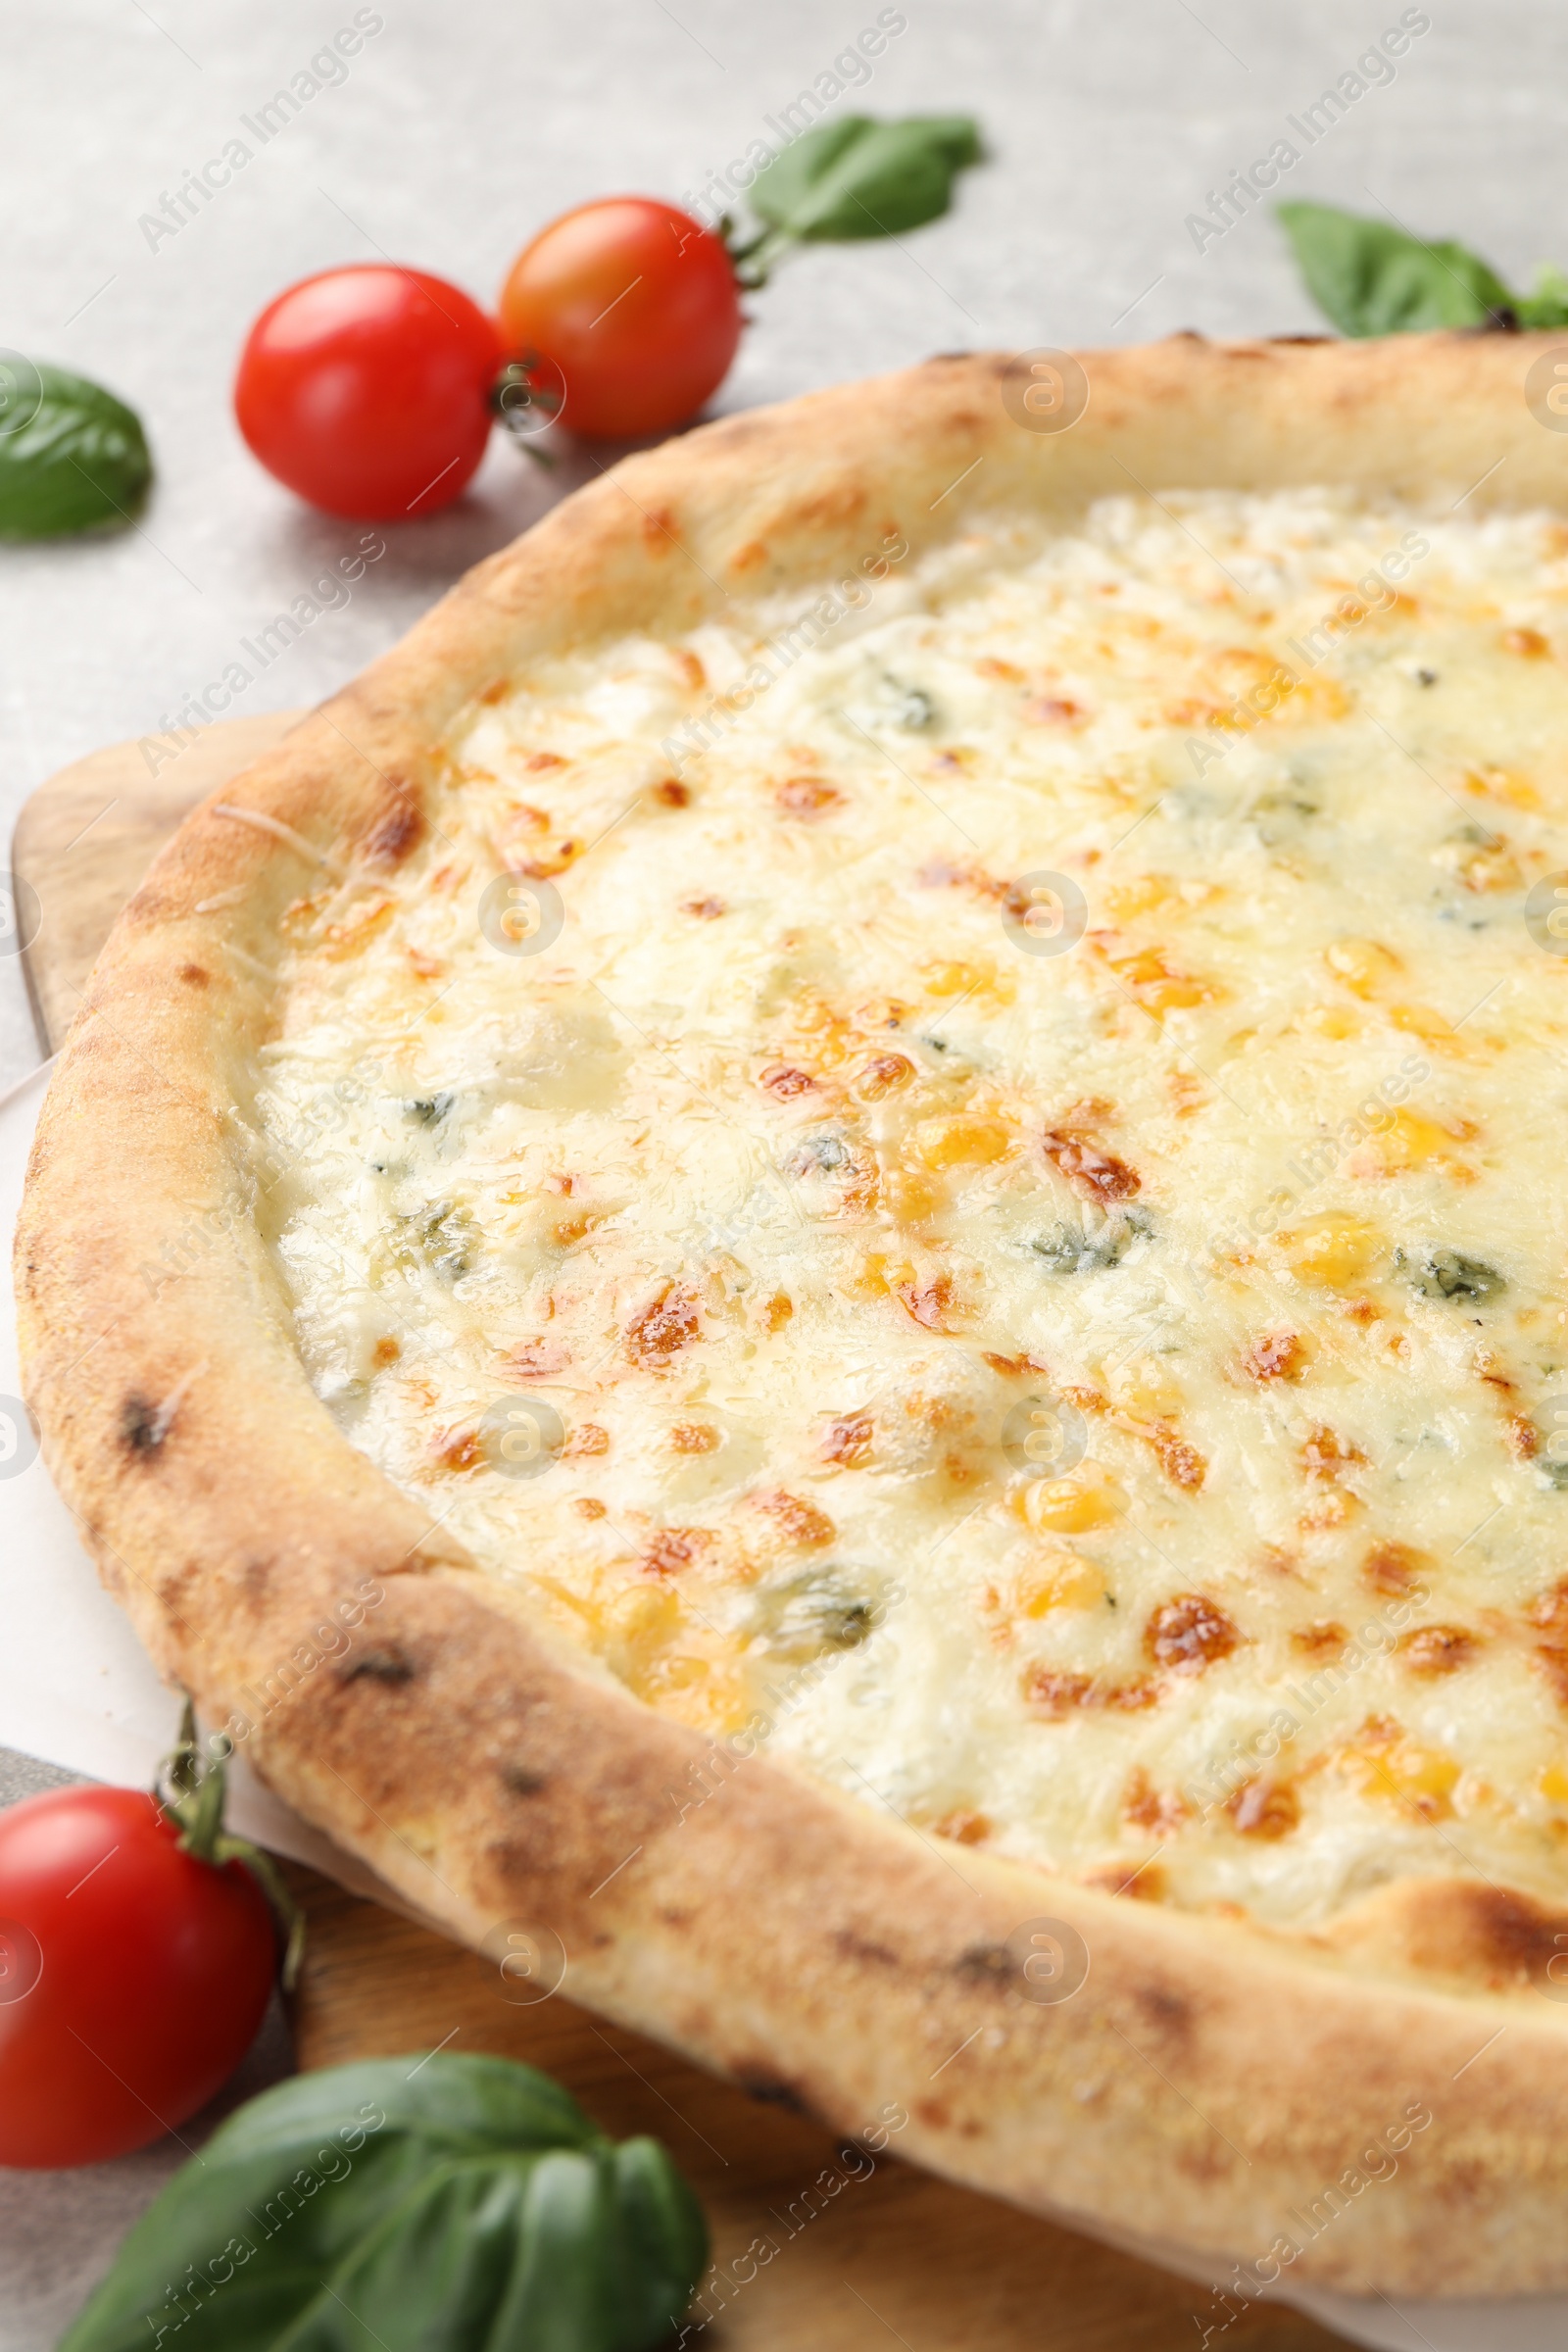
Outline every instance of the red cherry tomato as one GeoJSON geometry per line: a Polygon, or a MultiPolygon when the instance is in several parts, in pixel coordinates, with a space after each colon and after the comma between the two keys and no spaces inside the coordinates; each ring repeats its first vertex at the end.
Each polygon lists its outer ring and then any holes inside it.
{"type": "Polygon", "coordinates": [[[270,471],[308,502],[334,514],[357,519],[390,520],[433,513],[458,498],[481,461],[493,420],[488,395],[503,359],[494,322],[462,291],[434,275],[380,264],[325,271],[285,290],[255,321],[241,356],[234,391],[235,416],[250,449],[270,471]]]}
{"type": "Polygon", "coordinates": [[[500,297],[501,325],[510,351],[525,361],[535,354],[558,368],[564,382],[563,422],[584,437],[628,437],[671,429],[695,414],[725,378],[741,332],[740,293],[731,260],[722,242],[686,214],[656,200],[625,197],[590,203],[561,217],[529,244],[514,263],[500,297]]]}
{"type": "Polygon", "coordinates": [[[274,1975],[276,1948],[271,1913],[255,1877],[237,1860],[214,1867],[180,1848],[177,1831],[147,1792],[118,1788],[72,1788],[32,1797],[0,1814],[0,2167],[62,2167],[97,2162],[148,2144],[200,2109],[233,2071],[258,2030],[274,1975]]]}

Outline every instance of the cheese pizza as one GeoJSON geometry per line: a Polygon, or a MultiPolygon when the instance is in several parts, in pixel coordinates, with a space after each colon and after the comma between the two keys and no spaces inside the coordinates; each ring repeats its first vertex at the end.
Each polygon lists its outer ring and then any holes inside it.
{"type": "Polygon", "coordinates": [[[404,645],[181,828],[108,947],[46,1106],[18,1250],[30,1392],[57,1477],[159,1661],[286,1795],[422,1911],[484,1949],[518,1934],[567,1990],[842,2127],[896,2096],[925,2162],[1023,2202],[1326,2283],[1497,2294],[1565,2283],[1553,2220],[1568,2189],[1568,1183],[1560,1135],[1568,978],[1568,453],[1528,393],[1542,339],[1495,335],[1346,346],[1173,344],[1053,364],[1088,400],[1035,413],[1007,363],[966,358],[719,424],[621,467],[466,581],[404,645]],[[1395,2118],[1415,2116],[1396,2177],[1322,2200],[1395,2118]]]}

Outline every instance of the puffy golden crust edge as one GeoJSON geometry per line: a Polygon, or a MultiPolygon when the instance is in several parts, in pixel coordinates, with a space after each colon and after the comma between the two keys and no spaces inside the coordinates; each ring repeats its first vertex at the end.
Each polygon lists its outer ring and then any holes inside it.
{"type": "Polygon", "coordinates": [[[1107,490],[1338,480],[1422,495],[1441,483],[1490,502],[1568,504],[1568,447],[1534,421],[1521,386],[1545,338],[1439,336],[1361,346],[1170,344],[1084,356],[1091,405],[1071,433],[1026,433],[1003,407],[999,357],[960,358],[715,424],[621,466],[466,578],[399,647],[180,829],[115,928],[48,1094],[18,1236],[17,1278],[26,1383],[56,1480],[157,1661],[214,1718],[250,1722],[249,1749],[278,1791],[452,1933],[480,1945],[511,1922],[561,1936],[574,1994],[853,2132],[894,2100],[908,2109],[907,2153],[998,2194],[1203,2252],[1264,2264],[1284,2238],[1294,2279],[1422,2294],[1535,2293],[1568,2285],[1558,2222],[1568,2188],[1568,2012],[1540,1996],[1561,1922],[1522,1897],[1453,1879],[1386,1888],[1314,1942],[1119,1901],[927,1839],[763,1758],[727,1755],[596,1678],[507,1606],[460,1549],[344,1442],[306,1383],[253,1209],[260,1169],[246,1073],[269,1023],[277,915],[320,857],[400,859],[438,803],[437,739],[466,702],[535,652],[634,626],[687,627],[727,598],[807,588],[897,528],[916,551],[961,528],[966,513],[1025,501],[1066,509],[1107,490]],[[1088,1981],[1058,2006],[1029,1999],[1010,1936],[1042,1915],[1068,1924],[1090,1952],[1088,1981]],[[363,1610],[349,1647],[326,1657],[316,1629],[351,1618],[363,1610]]]}

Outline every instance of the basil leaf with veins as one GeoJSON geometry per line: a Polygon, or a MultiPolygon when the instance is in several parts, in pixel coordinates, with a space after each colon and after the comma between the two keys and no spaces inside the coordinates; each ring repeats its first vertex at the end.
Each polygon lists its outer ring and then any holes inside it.
{"type": "Polygon", "coordinates": [[[1513,292],[1486,261],[1455,240],[1423,241],[1393,223],[1311,202],[1292,201],[1276,206],[1309,295],[1344,335],[1357,338],[1441,328],[1555,328],[1568,324],[1568,279],[1552,265],[1541,264],[1532,293],[1513,292]]]}
{"type": "Polygon", "coordinates": [[[59,2352],[143,2352],[172,2336],[182,2352],[467,2352],[473,2346],[548,2346],[551,2352],[647,2352],[684,2312],[708,2258],[708,2227],[693,2192],[656,2140],[610,2141],[560,2085],[528,2067],[496,2057],[438,2054],[353,2063],[281,2082],[238,2110],[174,2179],[124,2240],[114,2267],[63,2340],[59,2352]]]}
{"type": "Polygon", "coordinates": [[[886,122],[856,114],[816,125],[795,139],[759,172],[747,199],[765,228],[749,242],[730,243],[743,284],[762,284],[772,262],[791,245],[812,241],[857,241],[901,233],[920,226],[948,212],[957,172],[982,161],[982,146],[976,122],[965,116],[913,116],[886,122]]]}
{"type": "Polygon", "coordinates": [[[0,357],[0,538],[24,540],[61,536],[132,520],[143,505],[154,471],[143,427],[132,410],[100,385],[61,369],[3,353],[0,357]]]}

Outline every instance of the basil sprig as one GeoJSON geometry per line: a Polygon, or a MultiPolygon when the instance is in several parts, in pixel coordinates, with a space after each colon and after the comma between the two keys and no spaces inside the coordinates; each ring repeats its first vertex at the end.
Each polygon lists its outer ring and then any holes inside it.
{"type": "Polygon", "coordinates": [[[145,499],[154,468],[143,429],[134,412],[102,386],[74,374],[11,354],[0,355],[0,538],[32,539],[69,534],[134,519],[145,499]]]}
{"type": "Polygon", "coordinates": [[[708,2258],[708,2230],[699,2202],[661,2145],[648,2137],[612,2143],[549,2077],[504,2058],[440,2054],[355,2063],[284,2081],[239,2109],[180,2172],[128,2235],[110,2274],[60,2344],[68,2352],[646,2352],[683,2313],[708,2258]]]}
{"type": "Polygon", "coordinates": [[[1531,294],[1512,292],[1486,261],[1452,239],[1424,242],[1390,222],[1312,203],[1296,200],[1276,207],[1308,291],[1330,321],[1348,337],[1367,337],[1436,328],[1554,328],[1568,324],[1568,278],[1551,265],[1541,266],[1531,294]]]}
{"type": "Polygon", "coordinates": [[[963,116],[918,116],[884,122],[854,114],[813,127],[795,139],[759,172],[749,191],[749,204],[765,226],[748,242],[730,242],[739,273],[746,285],[761,285],[772,264],[791,245],[812,241],[854,241],[900,233],[925,224],[949,211],[957,172],[983,160],[977,123],[963,116]]]}

